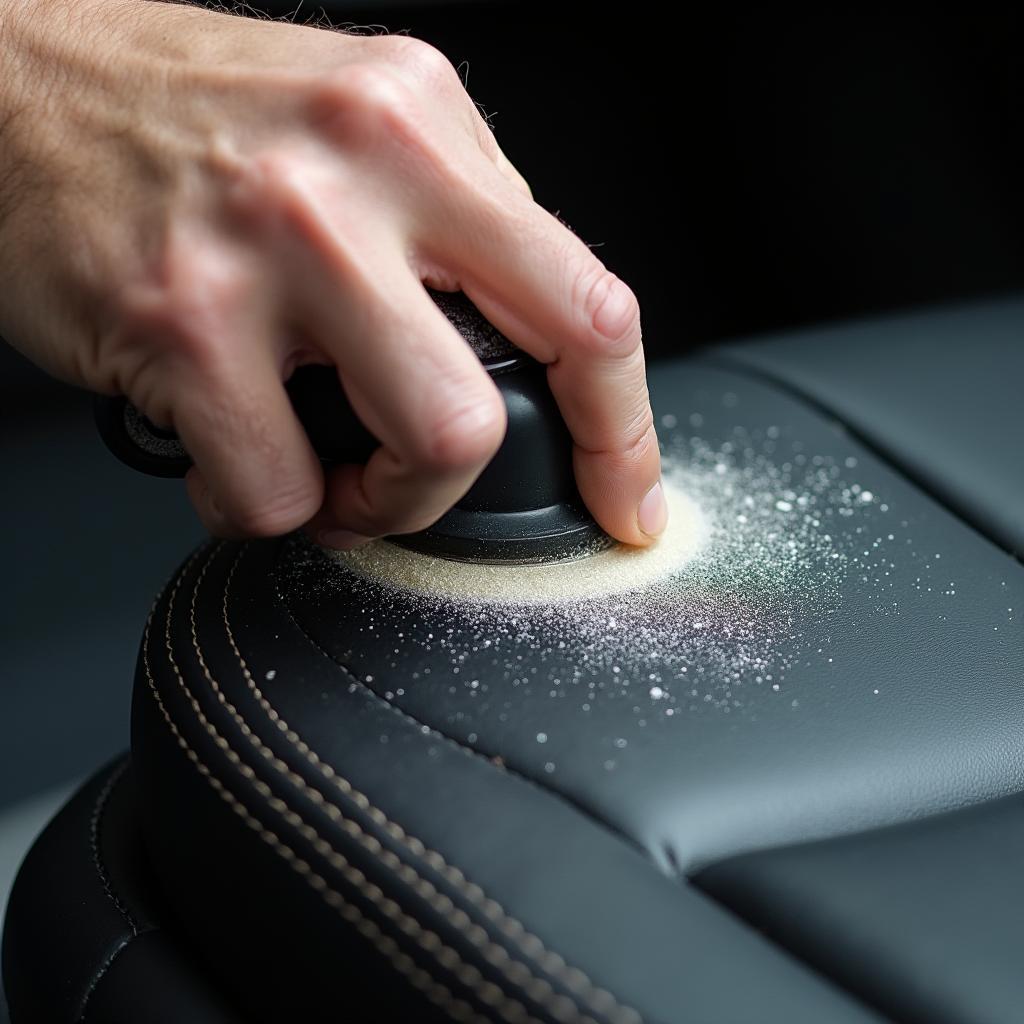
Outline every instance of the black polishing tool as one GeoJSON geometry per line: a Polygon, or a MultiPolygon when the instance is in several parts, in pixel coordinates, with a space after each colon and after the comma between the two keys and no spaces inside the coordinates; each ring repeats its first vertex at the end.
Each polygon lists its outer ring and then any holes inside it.
{"type": "MultiPolygon", "coordinates": [[[[425,531],[390,538],[398,544],[439,557],[470,562],[527,564],[571,560],[605,548],[612,542],[588,514],[575,486],[571,438],[549,388],[544,366],[520,351],[489,323],[463,293],[430,292],[433,299],[473,348],[505,400],[508,412],[507,433],[500,449],[459,504],[425,531]]],[[[308,366],[297,369],[286,386],[291,401],[320,459],[326,464],[365,462],[380,444],[353,413],[333,367],[308,366]]],[[[182,478],[193,463],[175,434],[152,425],[126,398],[97,398],[96,419],[101,436],[114,454],[131,467],[151,475],[182,478]]]]}

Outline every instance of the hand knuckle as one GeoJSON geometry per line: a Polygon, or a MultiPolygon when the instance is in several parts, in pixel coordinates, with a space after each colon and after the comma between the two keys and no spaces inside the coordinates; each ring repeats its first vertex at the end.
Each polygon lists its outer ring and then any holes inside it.
{"type": "Polygon", "coordinates": [[[274,147],[258,152],[252,157],[246,176],[249,187],[246,191],[258,206],[268,201],[289,204],[301,193],[304,182],[308,175],[308,162],[297,153],[285,147],[274,147]]]}
{"type": "Polygon", "coordinates": [[[657,449],[657,437],[652,413],[648,404],[646,409],[641,411],[625,425],[620,444],[615,452],[611,453],[622,469],[627,471],[632,468],[643,464],[649,457],[652,451],[657,449]]]}
{"type": "Polygon", "coordinates": [[[442,472],[456,472],[472,470],[487,462],[499,448],[504,436],[506,424],[506,409],[500,396],[496,391],[492,394],[485,393],[463,402],[440,418],[426,435],[420,457],[420,462],[430,469],[442,472]]]}
{"type": "Polygon", "coordinates": [[[194,250],[187,253],[173,251],[166,253],[158,272],[148,279],[125,288],[118,300],[119,339],[122,347],[132,349],[143,357],[139,364],[152,360],[184,364],[204,374],[213,373],[221,361],[229,334],[225,327],[252,297],[251,276],[238,262],[224,254],[197,244],[194,250]]]}
{"type": "Polygon", "coordinates": [[[177,303],[160,296],[131,308],[125,313],[118,331],[118,338],[112,347],[116,352],[118,388],[151,418],[162,396],[166,399],[183,369],[204,376],[212,375],[218,357],[214,335],[204,329],[201,320],[177,303]]]}
{"type": "Polygon", "coordinates": [[[461,83],[456,70],[446,56],[437,48],[422,40],[412,37],[394,37],[394,45],[392,57],[400,67],[408,68],[417,79],[432,87],[441,90],[451,87],[461,88],[461,83]]]}
{"type": "MultiPolygon", "coordinates": [[[[251,224],[262,225],[272,231],[279,227],[303,235],[310,235],[310,225],[317,222],[319,215],[313,195],[318,168],[308,154],[284,146],[263,150],[252,157],[233,193],[236,209],[251,224]]],[[[345,183],[344,175],[336,171],[333,182],[343,187],[345,183]]]]}
{"type": "Polygon", "coordinates": [[[577,261],[575,282],[573,290],[576,308],[581,311],[583,322],[581,336],[585,343],[606,354],[627,354],[639,345],[639,333],[633,327],[639,324],[640,311],[639,304],[633,291],[588,252],[577,261]],[[606,302],[614,302],[614,310],[605,309],[606,302]],[[603,317],[605,324],[598,328],[599,317],[603,317]]]}
{"type": "Polygon", "coordinates": [[[336,133],[343,135],[348,141],[366,144],[402,135],[416,119],[417,103],[416,92],[397,70],[380,61],[365,61],[351,64],[333,73],[316,88],[315,105],[323,112],[336,133]]]}

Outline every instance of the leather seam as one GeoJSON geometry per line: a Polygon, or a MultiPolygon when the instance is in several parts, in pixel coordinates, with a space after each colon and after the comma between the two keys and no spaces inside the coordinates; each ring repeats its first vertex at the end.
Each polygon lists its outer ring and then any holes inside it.
{"type": "Polygon", "coordinates": [[[103,980],[108,974],[113,965],[125,950],[141,933],[137,931],[124,938],[103,963],[91,981],[84,996],[75,1024],[84,1024],[87,1018],[89,1003],[103,980]]]}
{"type": "Polygon", "coordinates": [[[103,821],[106,809],[113,791],[126,774],[131,759],[125,757],[114,771],[109,775],[96,799],[90,820],[89,833],[93,863],[104,892],[131,929],[133,936],[139,933],[139,927],[131,913],[115,892],[108,873],[104,864],[100,847],[103,821]]]}
{"type": "MultiPolygon", "coordinates": [[[[453,885],[527,955],[535,960],[597,1013],[608,1014],[614,1024],[642,1024],[642,1019],[636,1010],[618,1003],[612,994],[598,987],[579,969],[568,965],[561,956],[548,950],[540,939],[528,931],[497,902],[489,898],[479,886],[467,880],[461,870],[450,865],[440,853],[431,849],[394,822],[346,779],[338,775],[288,725],[258,687],[234,639],[227,612],[228,593],[236,570],[250,546],[247,542],[235,558],[224,586],[222,611],[230,644],[240,664],[246,684],[263,710],[296,749],[335,786],[413,855],[424,857],[429,865],[453,885]]],[[[380,699],[350,668],[331,656],[301,627],[275,585],[274,590],[279,603],[294,625],[311,644],[360,687],[380,699]]],[[[491,759],[420,722],[392,704],[384,702],[389,710],[419,728],[429,728],[430,732],[471,758],[482,760],[495,767],[491,759]]],[[[280,768],[294,784],[305,790],[309,784],[280,761],[280,768]]],[[[242,728],[242,720],[234,707],[225,701],[210,674],[206,673],[221,701],[242,728]]],[[[314,803],[324,798],[314,789],[314,803]]]]}
{"type": "MultiPolygon", "coordinates": [[[[429,734],[466,757],[487,765],[491,769],[499,771],[552,798],[563,802],[589,819],[598,823],[607,831],[645,857],[650,858],[650,852],[638,841],[613,822],[602,816],[590,807],[567,794],[552,789],[541,779],[534,778],[510,767],[501,760],[490,756],[433,726],[429,725],[385,698],[365,682],[351,667],[324,648],[297,618],[287,600],[275,584],[274,594],[281,609],[295,628],[313,648],[349,678],[351,682],[377,704],[404,721],[429,734]]],[[[623,1007],[623,1012],[630,1013],[630,1007],[623,1007]]]]}
{"type": "MultiPolygon", "coordinates": [[[[415,963],[382,928],[336,890],[303,859],[260,821],[201,759],[182,734],[159,694],[149,659],[149,641],[155,608],[148,619],[143,640],[142,661],[151,693],[165,721],[187,758],[223,801],[315,891],[382,954],[401,975],[456,1021],[472,1024],[491,1024],[492,1018],[481,1015],[415,963]]],[[[473,988],[481,1002],[508,1010],[505,994],[495,985],[484,980],[476,968],[463,962],[457,951],[444,945],[438,936],[399,908],[328,843],[320,840],[326,850],[334,854],[343,877],[389,919],[398,915],[421,947],[469,988],[473,988]]],[[[195,553],[179,574],[169,594],[165,636],[168,658],[188,704],[213,741],[271,809],[289,821],[288,815],[294,815],[307,839],[317,835],[261,782],[208,720],[184,680],[174,658],[170,632],[175,597],[182,582],[201,552],[195,553]]],[[[518,1004],[520,1012],[502,1012],[502,1017],[509,1022],[538,1023],[518,1004]]]]}
{"type": "Polygon", "coordinates": [[[108,777],[96,798],[90,819],[89,832],[93,863],[104,892],[126,922],[131,931],[104,961],[90,982],[82,999],[76,1023],[81,1024],[87,1019],[88,1007],[93,996],[115,962],[132,941],[143,933],[134,917],[116,893],[103,860],[101,851],[102,829],[106,810],[114,790],[126,774],[130,763],[130,758],[126,756],[108,777]]]}
{"type": "MultiPolygon", "coordinates": [[[[511,961],[507,949],[494,943],[483,929],[476,925],[426,878],[411,865],[403,865],[396,856],[392,862],[377,839],[366,832],[355,819],[346,817],[339,806],[289,768],[254,732],[249,723],[227,699],[202,654],[197,633],[196,607],[199,590],[218,549],[205,563],[193,589],[190,616],[193,647],[202,670],[218,700],[262,757],[335,821],[341,823],[349,836],[403,881],[484,952],[485,959],[503,973],[513,985],[518,985],[522,969],[530,974],[531,998],[543,1005],[552,1004],[556,1007],[565,997],[557,995],[546,980],[535,977],[526,965],[511,961]]],[[[430,866],[442,873],[449,867],[440,854],[430,850],[391,820],[364,795],[332,770],[324,776],[335,782],[343,793],[412,855],[426,858],[430,866]]],[[[245,545],[232,561],[222,592],[221,604],[224,627],[233,653],[254,696],[259,692],[248,666],[236,643],[227,610],[228,596],[235,572],[249,546],[245,545]]],[[[486,895],[460,872],[445,876],[490,919],[509,926],[510,920],[496,901],[487,901],[486,895]]],[[[323,768],[325,763],[286,723],[260,692],[258,703],[291,743],[303,752],[310,764],[323,768]]],[[[515,922],[535,951],[544,949],[539,940],[515,922]]],[[[567,969],[560,957],[549,968],[567,969]]],[[[289,821],[293,826],[304,823],[300,817],[298,822],[289,821]]]]}
{"type": "MultiPolygon", "coordinates": [[[[222,607],[225,629],[234,654],[240,664],[245,681],[255,700],[293,746],[331,783],[413,856],[422,858],[460,892],[526,956],[533,959],[576,995],[582,997],[595,1013],[610,1013],[612,1021],[639,1022],[640,1016],[631,1008],[619,1006],[611,994],[599,988],[579,969],[568,965],[561,956],[548,950],[539,938],[529,932],[496,901],[488,897],[480,886],[468,880],[462,871],[447,862],[442,854],[430,848],[391,819],[348,780],[338,774],[291,728],[258,687],[233,635],[227,608],[230,589],[236,570],[249,547],[248,543],[234,559],[224,585],[222,607]]],[[[280,769],[318,804],[324,796],[270,752],[260,751],[280,769]]],[[[449,912],[437,905],[437,901],[450,901],[427,880],[416,874],[415,883],[422,896],[428,888],[430,902],[439,913],[449,912]]],[[[226,702],[204,664],[204,669],[219,698],[244,731],[244,720],[230,703],[226,702]]],[[[330,659],[351,678],[355,678],[349,669],[330,659]]],[[[466,753],[479,757],[476,752],[459,747],[466,753]]],[[[534,979],[547,987],[550,994],[550,986],[541,979],[534,979]]],[[[296,622],[305,637],[313,642],[296,622]]]]}
{"type": "Polygon", "coordinates": [[[781,373],[757,366],[728,351],[717,350],[700,356],[700,362],[717,370],[735,373],[779,390],[815,413],[840,424],[845,433],[868,450],[890,470],[917,489],[955,518],[1018,562],[1024,564],[1024,551],[1019,551],[1000,538],[968,508],[936,486],[928,474],[919,471],[882,441],[873,439],[868,432],[850,421],[848,416],[834,408],[831,402],[814,394],[810,389],[789,380],[781,373]]]}

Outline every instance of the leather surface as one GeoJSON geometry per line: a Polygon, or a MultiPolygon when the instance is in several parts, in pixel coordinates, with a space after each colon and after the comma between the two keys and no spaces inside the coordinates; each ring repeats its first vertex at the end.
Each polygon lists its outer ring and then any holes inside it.
{"type": "MultiPolygon", "coordinates": [[[[689,670],[716,699],[690,699],[675,678],[676,715],[638,714],[648,678],[629,679],[571,639],[560,649],[552,636],[514,644],[515,686],[501,636],[476,637],[472,613],[450,607],[443,615],[444,643],[421,642],[438,627],[436,608],[410,598],[388,601],[301,539],[203,547],[172,581],[154,610],[140,654],[133,711],[133,774],[146,798],[140,806],[146,847],[178,932],[248,1020],[334,1020],[341,1006],[354,1021],[624,1021],[870,1021],[872,1013],[685,881],[700,866],[765,846],[845,833],[976,802],[1020,787],[1019,722],[1024,644],[1010,612],[1024,599],[1024,571],[1018,563],[929,498],[816,410],[759,380],[692,361],[661,366],[651,374],[652,395],[669,444],[693,451],[695,441],[741,464],[755,448],[774,463],[849,467],[856,495],[871,493],[868,511],[828,521],[850,563],[837,599],[817,604],[777,594],[761,613],[781,618],[774,640],[793,649],[777,691],[737,661],[736,678],[718,679],[713,643],[691,647],[689,670]],[[560,682],[587,663],[585,693],[560,682]]],[[[683,615],[672,626],[683,638],[698,626],[683,615]]]]}
{"type": "Polygon", "coordinates": [[[124,758],[98,772],[68,803],[37,840],[21,868],[10,899],[3,940],[3,974],[13,1024],[181,1024],[237,1024],[238,1019],[161,924],[166,914],[144,857],[136,819],[130,771],[124,758]]]}
{"type": "MultiPolygon", "coordinates": [[[[772,640],[799,653],[777,692],[740,660],[724,659],[742,678],[706,680],[713,702],[672,680],[680,713],[668,719],[646,695],[645,673],[633,680],[633,700],[615,699],[622,691],[612,660],[594,664],[578,685],[569,685],[584,651],[571,640],[559,649],[560,623],[534,643],[484,643],[460,656],[457,676],[444,645],[422,641],[437,625],[416,601],[386,603],[329,567],[327,557],[303,547],[283,550],[279,571],[283,600],[306,635],[357,680],[396,709],[486,756],[500,755],[511,770],[561,795],[636,844],[669,876],[747,849],[847,832],[922,815],[1014,791],[1024,780],[1018,723],[1024,711],[1024,638],[1008,608],[1024,608],[1024,571],[1018,563],[967,527],[814,410],[757,380],[691,362],[661,364],[650,375],[658,417],[675,416],[677,427],[662,431],[669,445],[698,415],[705,444],[729,443],[737,424],[762,439],[776,433],[774,462],[818,454],[857,462],[849,477],[877,497],[870,518],[841,518],[830,526],[837,545],[860,557],[881,536],[887,565],[850,571],[835,607],[796,606],[769,613],[780,620],[793,616],[772,640]],[[729,690],[728,712],[717,698],[729,690]],[[480,678],[477,691],[463,681],[480,678]]],[[[693,651],[688,678],[722,672],[711,642],[693,651]]],[[[475,630],[473,616],[454,611],[442,625],[457,635],[475,630]]],[[[676,628],[684,641],[693,631],[690,608],[680,608],[676,628]]],[[[732,626],[727,606],[713,628],[722,632],[732,626]]]]}
{"type": "Polygon", "coordinates": [[[1024,797],[1019,795],[916,822],[838,839],[745,855],[710,866],[696,882],[744,917],[843,984],[861,992],[898,1020],[920,1024],[1013,1024],[1020,1021],[1024,997],[1024,975],[1021,958],[1021,910],[1024,905],[1024,797]]]}
{"type": "MultiPolygon", "coordinates": [[[[252,1020],[334,1020],[342,1004],[353,1021],[449,1021],[747,1022],[862,1021],[873,1017],[685,884],[659,871],[636,838],[616,833],[550,784],[538,784],[399,709],[308,640],[278,595],[275,564],[291,557],[287,541],[212,546],[189,562],[158,603],[143,647],[133,715],[133,757],[146,798],[144,816],[149,852],[190,941],[252,1020]]],[[[308,577],[326,604],[336,599],[308,577]]]]}
{"type": "MultiPolygon", "coordinates": [[[[857,486],[885,500],[880,520],[837,517],[831,528],[859,546],[865,525],[897,531],[884,582],[850,573],[836,607],[788,607],[787,634],[803,645],[779,692],[741,677],[728,704],[681,701],[679,715],[639,723],[631,702],[617,699],[611,663],[588,711],[548,690],[585,652],[548,643],[534,665],[530,645],[517,647],[517,678],[538,674],[537,686],[511,685],[501,644],[462,651],[455,666],[447,645],[415,642],[438,625],[417,601],[384,601],[302,541],[213,546],[190,563],[159,604],[144,650],[136,696],[133,747],[147,794],[146,829],[155,864],[197,946],[253,1015],[300,1013],[313,1020],[349,992],[372,990],[384,1017],[519,1014],[552,1021],[560,1011],[609,1020],[679,1020],[689,1010],[749,1020],[753,990],[761,1019],[837,1019],[840,1010],[813,1005],[824,993],[791,977],[757,938],[696,897],[680,876],[705,862],[771,843],[848,832],[982,799],[1020,786],[1021,763],[1015,742],[1024,649],[1005,612],[1023,597],[1021,566],[928,498],[811,408],[750,378],[691,363],[660,366],[651,376],[657,412],[685,424],[698,415],[705,444],[729,444],[739,424],[749,437],[771,438],[776,462],[822,454],[840,465],[855,464],[857,486]],[[536,944],[537,939],[591,979],[566,974],[536,944]],[[506,909],[495,921],[463,875],[506,909]],[[738,970],[750,981],[742,993],[727,982],[738,970]],[[612,992],[615,1002],[604,1007],[592,985],[612,992]],[[615,771],[602,770],[611,748],[618,752],[615,771]]],[[[449,608],[443,629],[467,636],[474,625],[449,608]]],[[[698,648],[691,671],[710,668],[698,648]]]]}
{"type": "Polygon", "coordinates": [[[718,351],[730,360],[782,382],[819,402],[968,520],[1009,549],[1024,554],[1024,419],[1021,413],[1024,378],[1024,297],[1013,298],[824,327],[724,346],[718,351]]]}

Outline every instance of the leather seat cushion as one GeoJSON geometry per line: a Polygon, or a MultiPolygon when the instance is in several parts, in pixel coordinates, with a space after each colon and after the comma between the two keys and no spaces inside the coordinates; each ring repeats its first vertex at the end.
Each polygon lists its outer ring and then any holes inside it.
{"type": "Polygon", "coordinates": [[[155,883],[144,852],[136,814],[134,784],[128,759],[123,757],[100,770],[75,795],[40,835],[21,869],[8,906],[3,940],[3,976],[13,1021],[35,1024],[77,1024],[83,1022],[122,1024],[240,1024],[242,1018],[233,1012],[176,933],[159,886],[155,883]]]}
{"type": "Polygon", "coordinates": [[[808,398],[861,436],[888,459],[989,536],[1011,551],[1024,552],[1024,471],[1024,417],[1020,414],[1024,376],[1024,297],[1013,297],[820,327],[723,346],[719,351],[730,365],[746,367],[808,398]]]}
{"type": "Polygon", "coordinates": [[[861,1001],[776,946],[689,880],[705,868],[768,847],[850,835],[1017,791],[1024,773],[1016,726],[1023,710],[1024,641],[1011,619],[1024,600],[1024,569],[812,404],[743,370],[691,360],[661,365],[651,373],[652,396],[670,448],[694,456],[736,490],[714,507],[723,516],[753,479],[730,470],[758,457],[773,465],[771,507],[814,518],[784,487],[798,473],[827,475],[827,496],[815,496],[833,546],[809,552],[801,568],[829,582],[816,559],[834,551],[844,567],[821,592],[758,592],[743,583],[744,551],[707,602],[775,625],[757,657],[735,640],[735,672],[721,674],[734,621],[723,616],[708,635],[684,599],[668,631],[682,646],[656,697],[641,659],[629,658],[632,634],[595,647],[595,635],[567,636],[565,620],[533,621],[528,644],[515,620],[496,624],[465,605],[444,609],[393,593],[389,600],[302,539],[204,546],[181,568],[154,608],[140,652],[133,711],[133,769],[146,856],[176,934],[246,1020],[334,1020],[341,1006],[356,1020],[662,1022],[695,1019],[838,1022],[877,1019],[861,1001]]]}
{"type": "Polygon", "coordinates": [[[801,957],[865,997],[896,1020],[948,1024],[1012,1024],[1020,1020],[1024,989],[1019,936],[1024,887],[1020,868],[1024,851],[1024,797],[1018,795],[922,820],[824,841],[747,854],[708,867],[696,880],[703,888],[801,957]]]}
{"type": "MultiPolygon", "coordinates": [[[[555,685],[583,662],[579,646],[471,644],[453,660],[448,646],[423,642],[437,623],[415,600],[384,602],[300,539],[205,548],[182,570],[158,604],[144,647],[136,693],[133,747],[145,793],[144,826],[153,862],[195,944],[248,1012],[273,1018],[300,997],[309,1020],[356,988],[373,988],[394,1019],[674,1020],[684,1007],[709,1007],[740,1020],[752,1012],[748,992],[757,990],[759,1019],[835,1019],[864,1012],[848,1001],[824,1008],[838,994],[792,974],[761,941],[687,884],[687,876],[705,864],[764,846],[848,833],[986,799],[1019,788],[1023,764],[1013,738],[1024,698],[1017,686],[1024,650],[1019,632],[992,629],[1024,597],[1021,567],[810,406],[751,377],[691,361],[660,366],[651,375],[657,414],[676,419],[666,434],[699,432],[717,450],[738,435],[773,440],[776,462],[819,453],[838,466],[855,465],[857,486],[875,495],[873,520],[849,519],[849,555],[860,541],[855,524],[892,530],[891,571],[846,575],[836,606],[786,609],[795,618],[779,642],[792,645],[782,688],[759,684],[751,674],[735,683],[738,702],[706,702],[677,689],[679,715],[656,717],[650,699],[623,700],[612,662],[589,663],[596,700],[562,699],[555,685]],[[740,969],[751,982],[741,993],[726,978],[740,969]],[[519,678],[536,676],[537,686],[513,685],[509,657],[519,678]],[[618,752],[614,770],[601,770],[610,752],[618,752]],[[964,679],[985,680],[965,696],[964,679]],[[652,711],[641,725],[636,706],[652,711]]],[[[475,623],[452,610],[444,628],[467,637],[475,623]]],[[[690,670],[706,669],[698,646],[690,670]]]]}
{"type": "Polygon", "coordinates": [[[365,681],[310,642],[278,598],[274,564],[295,557],[291,542],[275,544],[211,545],[188,564],[158,604],[142,654],[133,741],[146,800],[142,808],[150,854],[198,951],[215,963],[234,999],[256,1020],[274,1020],[289,1012],[309,1021],[327,1020],[349,992],[373,993],[379,1020],[673,1021],[689,1006],[721,1008],[729,1019],[743,1019],[770,992],[766,1021],[871,1020],[849,999],[786,958],[698,892],[658,870],[640,848],[554,790],[420,721],[382,698],[365,681]],[[727,984],[736,969],[753,981],[749,990],[727,984]]]}

